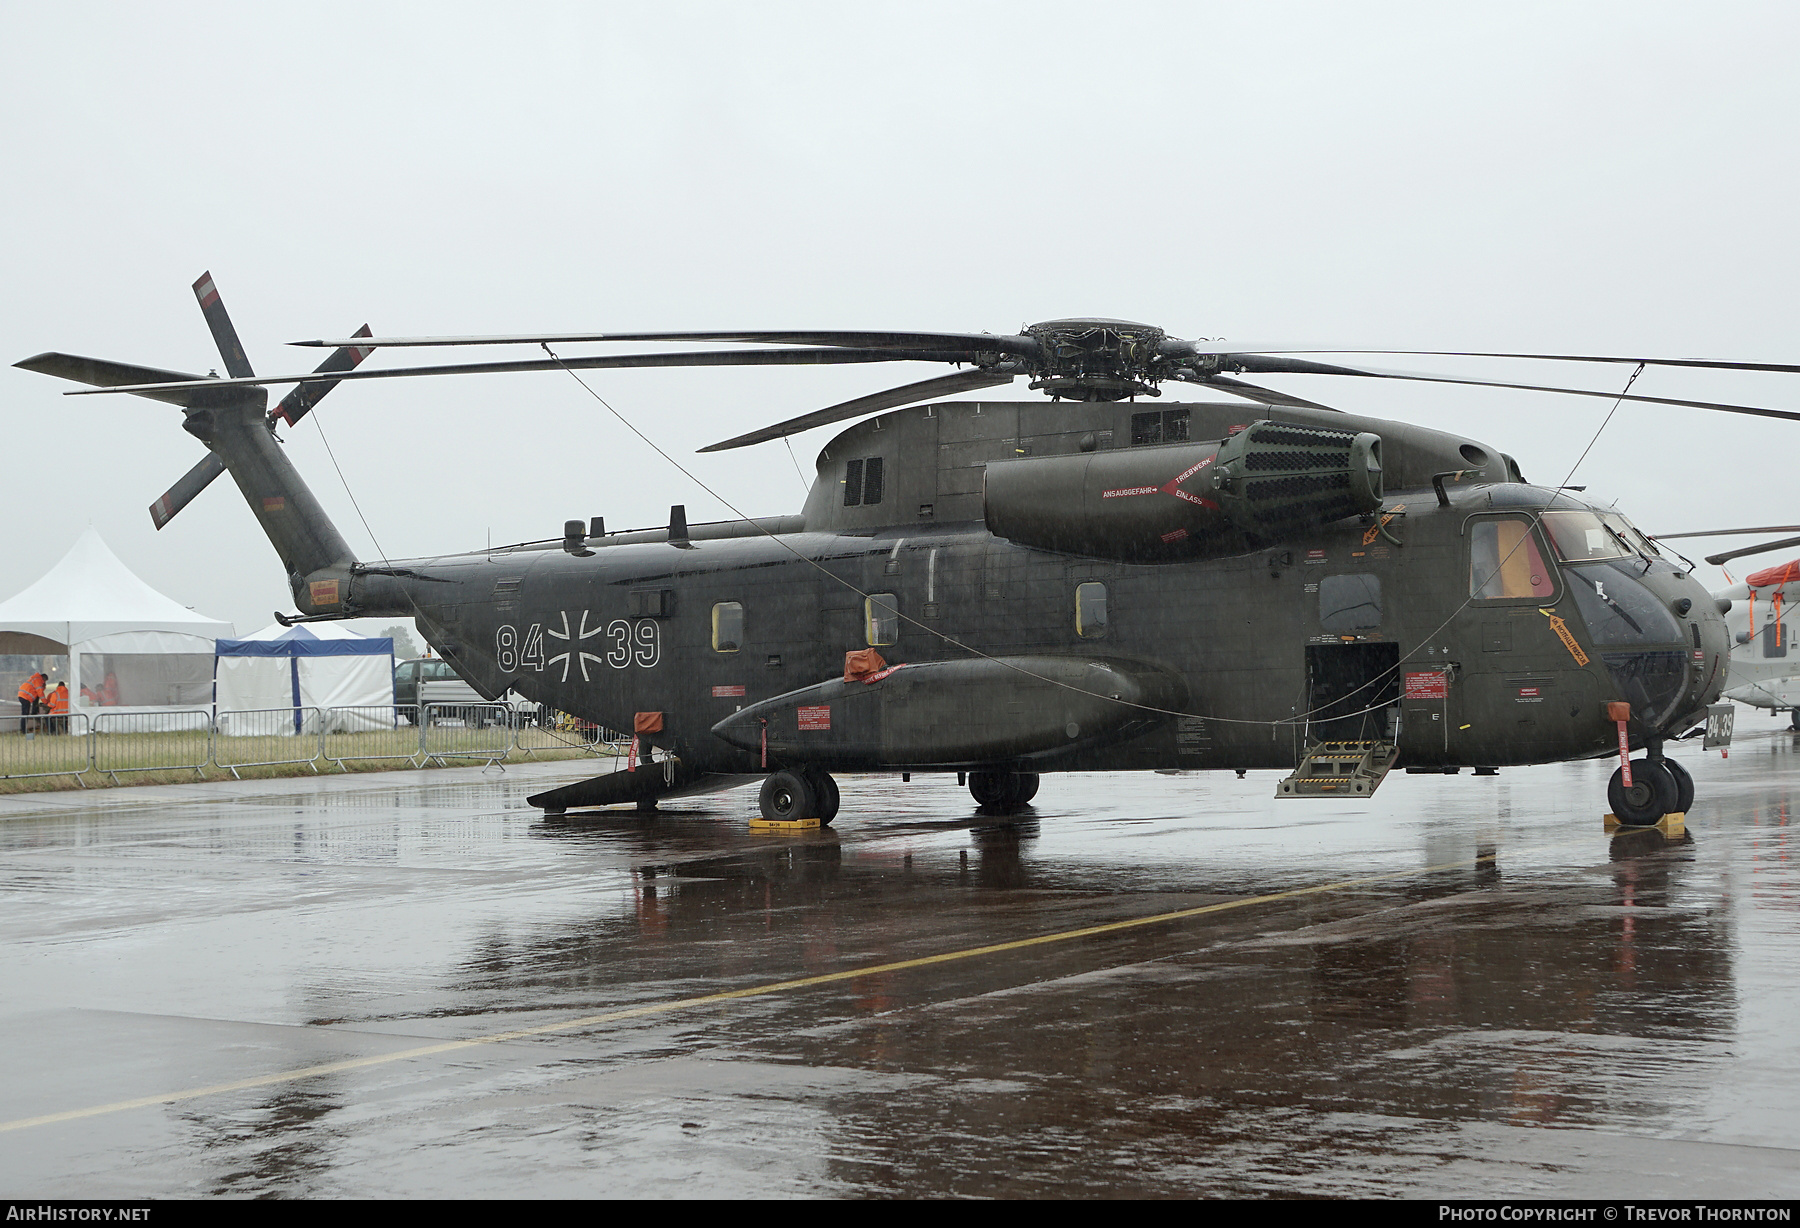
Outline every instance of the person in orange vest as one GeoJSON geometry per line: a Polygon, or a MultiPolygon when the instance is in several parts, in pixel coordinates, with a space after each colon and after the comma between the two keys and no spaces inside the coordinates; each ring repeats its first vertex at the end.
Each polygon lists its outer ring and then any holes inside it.
{"type": "Polygon", "coordinates": [[[58,681],[48,694],[48,710],[50,714],[49,731],[55,733],[68,733],[69,695],[67,682],[58,681]]]}
{"type": "Polygon", "coordinates": [[[45,692],[46,674],[39,672],[31,675],[19,689],[18,694],[21,713],[19,731],[24,734],[32,724],[26,719],[41,713],[45,692]]]}
{"type": "Polygon", "coordinates": [[[115,673],[108,671],[103,681],[98,701],[101,706],[115,706],[119,704],[119,684],[115,673]]]}

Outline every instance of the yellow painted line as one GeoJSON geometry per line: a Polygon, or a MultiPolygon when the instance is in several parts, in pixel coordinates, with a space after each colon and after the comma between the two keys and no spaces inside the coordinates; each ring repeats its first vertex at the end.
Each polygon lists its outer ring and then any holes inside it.
{"type": "MultiPolygon", "coordinates": [[[[270,1074],[0,1123],[0,1133],[263,1087],[511,1041],[583,1029],[600,1025],[758,996],[764,996],[887,973],[915,969],[1167,923],[1259,905],[1341,891],[1360,886],[1472,866],[1498,858],[1499,851],[1469,859],[1349,879],[994,944],[616,1010],[565,1021],[467,1039],[447,1041],[384,1054],[319,1064],[270,1074]]],[[[1516,857],[1574,841],[1513,852],[1516,857]]]]}

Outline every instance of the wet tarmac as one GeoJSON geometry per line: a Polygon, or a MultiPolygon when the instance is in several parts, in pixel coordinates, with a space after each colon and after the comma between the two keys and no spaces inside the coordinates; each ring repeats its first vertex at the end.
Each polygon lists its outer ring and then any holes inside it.
{"type": "Polygon", "coordinates": [[[753,789],[666,810],[545,821],[523,797],[576,774],[567,764],[0,798],[0,1194],[18,1197],[257,1196],[1150,1196],[1793,1197],[1800,1193],[1800,854],[1790,817],[1800,802],[1800,736],[1745,719],[1730,758],[1683,746],[1699,795],[1685,836],[1601,830],[1606,763],[1390,780],[1372,801],[1272,800],[1276,774],[1047,777],[1030,813],[979,815],[952,777],[847,777],[835,829],[798,835],[752,835],[753,789]]]}

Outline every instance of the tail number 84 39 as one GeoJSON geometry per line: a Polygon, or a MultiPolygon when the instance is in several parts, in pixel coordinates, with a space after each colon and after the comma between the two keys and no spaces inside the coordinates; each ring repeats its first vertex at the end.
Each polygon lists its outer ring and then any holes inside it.
{"type": "Polygon", "coordinates": [[[595,618],[590,626],[590,610],[581,610],[573,620],[569,611],[559,611],[548,621],[529,625],[522,638],[514,625],[500,625],[495,636],[496,661],[502,672],[559,670],[561,682],[569,682],[572,671],[578,671],[583,682],[590,680],[589,665],[623,669],[635,664],[648,669],[660,662],[660,627],[654,619],[616,619],[607,623],[595,618]],[[591,640],[600,640],[590,652],[582,646],[591,640]]]}

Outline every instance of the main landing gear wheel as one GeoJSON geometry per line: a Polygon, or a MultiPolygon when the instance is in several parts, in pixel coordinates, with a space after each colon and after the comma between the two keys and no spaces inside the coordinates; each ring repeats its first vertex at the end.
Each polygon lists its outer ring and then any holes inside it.
{"type": "Polygon", "coordinates": [[[1693,803],[1695,794],[1695,785],[1692,777],[1685,767],[1675,760],[1664,758],[1663,764],[1675,781],[1677,789],[1677,799],[1672,811],[1683,814],[1688,813],[1693,803]]]}
{"type": "Polygon", "coordinates": [[[1800,707],[1790,711],[1790,725],[1793,730],[1800,731],[1800,707]]]}
{"type": "Polygon", "coordinates": [[[982,770],[969,773],[968,785],[977,806],[984,809],[1007,810],[1024,806],[1036,795],[1040,781],[1040,774],[982,770]]]}
{"type": "Polygon", "coordinates": [[[1629,789],[1624,786],[1622,771],[1616,768],[1608,784],[1607,795],[1612,812],[1622,824],[1633,826],[1652,826],[1675,808],[1680,796],[1676,778],[1663,763],[1654,763],[1647,759],[1639,759],[1630,764],[1634,782],[1629,789]]]}

